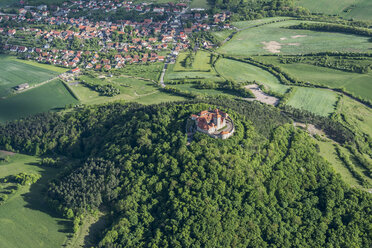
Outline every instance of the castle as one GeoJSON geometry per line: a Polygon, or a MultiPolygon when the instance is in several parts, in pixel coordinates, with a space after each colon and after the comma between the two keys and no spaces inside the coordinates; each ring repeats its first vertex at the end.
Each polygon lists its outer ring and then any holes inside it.
{"type": "Polygon", "coordinates": [[[233,123],[231,119],[228,114],[223,112],[218,109],[213,110],[215,111],[208,111],[206,110],[199,113],[199,115],[191,115],[191,119],[195,121],[197,131],[208,134],[210,136],[216,138],[226,139],[230,137],[235,131],[233,123]]]}

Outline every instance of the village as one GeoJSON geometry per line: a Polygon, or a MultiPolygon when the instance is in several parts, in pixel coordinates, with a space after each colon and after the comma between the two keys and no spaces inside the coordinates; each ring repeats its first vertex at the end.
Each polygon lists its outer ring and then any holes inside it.
{"type": "MultiPolygon", "coordinates": [[[[18,9],[18,14],[0,14],[0,35],[5,42],[2,48],[4,52],[26,59],[34,60],[38,62],[74,69],[75,68],[102,71],[108,71],[112,69],[120,69],[126,64],[160,62],[166,61],[173,64],[179,52],[194,47],[192,36],[194,32],[201,32],[213,29],[230,29],[230,25],[224,23],[229,17],[229,13],[218,13],[210,17],[204,9],[189,9],[187,3],[170,3],[164,4],[140,3],[136,4],[130,1],[99,1],[76,1],[66,2],[59,6],[51,6],[49,10],[47,5],[33,6],[24,5],[18,9]],[[84,13],[91,10],[111,14],[118,12],[137,17],[118,20],[96,21],[88,16],[71,17],[78,13],[84,13]],[[8,22],[20,23],[19,27],[8,28],[8,22]]],[[[207,40],[197,46],[208,49],[215,45],[207,40]]]]}

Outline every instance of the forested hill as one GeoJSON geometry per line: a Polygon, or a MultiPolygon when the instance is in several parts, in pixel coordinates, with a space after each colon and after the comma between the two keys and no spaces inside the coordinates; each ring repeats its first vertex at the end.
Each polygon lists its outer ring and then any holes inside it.
{"type": "Polygon", "coordinates": [[[0,127],[0,148],[12,149],[35,154],[51,155],[55,153],[82,159],[82,165],[51,183],[47,193],[52,206],[68,217],[77,219],[88,210],[104,205],[112,214],[112,223],[102,235],[96,246],[101,247],[371,247],[372,199],[368,193],[348,187],[333,173],[325,160],[318,155],[317,148],[307,133],[295,128],[274,108],[257,103],[226,101],[219,105],[195,101],[175,104],[165,104],[149,106],[113,104],[86,108],[62,114],[43,114],[0,127]],[[197,133],[189,146],[185,134],[186,119],[193,113],[219,106],[233,118],[237,132],[228,140],[213,139],[203,134],[197,133]]]}

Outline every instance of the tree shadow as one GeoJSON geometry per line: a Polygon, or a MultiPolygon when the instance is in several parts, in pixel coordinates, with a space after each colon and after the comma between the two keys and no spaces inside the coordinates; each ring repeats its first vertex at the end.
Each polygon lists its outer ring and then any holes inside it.
{"type": "Polygon", "coordinates": [[[30,191],[21,195],[26,203],[25,207],[34,210],[42,212],[47,214],[56,220],[59,227],[58,232],[67,233],[72,233],[72,221],[64,218],[61,214],[57,212],[48,204],[47,197],[47,193],[48,185],[51,180],[55,178],[59,170],[58,168],[45,167],[41,167],[36,163],[27,163],[27,165],[36,166],[43,169],[39,172],[41,176],[39,180],[35,183],[30,186],[30,191]]]}
{"type": "Polygon", "coordinates": [[[109,223],[110,223],[109,216],[107,215],[103,215],[99,217],[97,221],[92,224],[91,225],[89,228],[88,235],[85,236],[84,241],[84,247],[87,248],[91,247],[95,245],[99,242],[102,237],[104,233],[105,228],[108,227],[109,223]]]}

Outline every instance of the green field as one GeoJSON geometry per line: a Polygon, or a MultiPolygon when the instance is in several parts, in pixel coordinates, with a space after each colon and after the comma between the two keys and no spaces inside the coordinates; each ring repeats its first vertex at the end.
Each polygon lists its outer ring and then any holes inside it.
{"type": "Polygon", "coordinates": [[[337,100],[337,94],[329,90],[312,88],[296,87],[296,89],[292,96],[288,100],[287,104],[291,106],[299,109],[303,109],[314,113],[319,115],[326,116],[334,112],[336,100],[337,100]]]}
{"type": "Polygon", "coordinates": [[[232,30],[227,29],[225,30],[212,32],[211,34],[220,42],[224,41],[225,39],[231,35],[234,31],[232,30]]]}
{"type": "Polygon", "coordinates": [[[333,88],[337,88],[344,87],[348,91],[356,95],[367,99],[372,100],[372,73],[364,74],[354,73],[322,67],[315,66],[306,64],[277,64],[290,74],[299,79],[303,81],[308,81],[310,82],[323,84],[333,88]]]}
{"type": "Polygon", "coordinates": [[[60,80],[56,80],[36,88],[28,90],[28,91],[11,96],[5,99],[0,99],[0,122],[8,121],[38,113],[43,112],[57,110],[64,107],[69,104],[77,103],[78,102],[69,92],[60,80]]]}
{"type": "Polygon", "coordinates": [[[343,96],[340,101],[338,105],[337,112],[344,115],[343,121],[352,129],[362,133],[367,134],[372,137],[372,109],[368,107],[363,104],[351,99],[350,97],[343,96]]]}
{"type": "Polygon", "coordinates": [[[208,9],[210,7],[208,3],[208,0],[192,0],[191,4],[190,5],[191,10],[193,8],[201,8],[208,9]]]}
{"type": "Polygon", "coordinates": [[[313,12],[319,13],[332,14],[336,14],[348,18],[353,18],[365,20],[372,19],[371,11],[372,13],[372,1],[368,0],[309,0],[299,0],[298,5],[302,6],[308,9],[313,12]]]}
{"type": "Polygon", "coordinates": [[[268,87],[273,91],[283,94],[287,91],[289,87],[284,85],[280,83],[278,79],[270,73],[262,69],[257,67],[250,64],[228,59],[219,59],[215,65],[217,72],[221,74],[226,79],[238,82],[250,82],[255,81],[268,87]]]}
{"type": "Polygon", "coordinates": [[[179,84],[177,85],[172,85],[173,88],[175,88],[179,89],[183,91],[195,93],[212,96],[224,94],[228,94],[229,93],[220,90],[214,89],[197,89],[194,84],[179,84]]]}
{"type": "Polygon", "coordinates": [[[82,103],[87,104],[99,104],[107,102],[116,101],[133,101],[138,102],[142,104],[154,104],[162,102],[175,101],[180,101],[185,99],[178,96],[174,96],[166,93],[160,92],[156,86],[151,82],[122,76],[118,77],[108,78],[104,79],[92,78],[86,76],[82,76],[81,79],[85,79],[83,80],[93,82],[100,84],[112,84],[116,87],[120,89],[121,93],[119,95],[112,97],[101,96],[96,92],[92,90],[81,84],[71,85],[68,87],[72,90],[82,103]]]}
{"type": "Polygon", "coordinates": [[[18,85],[23,83],[27,83],[31,86],[41,82],[45,81],[54,77],[61,73],[49,69],[52,68],[57,68],[53,66],[50,66],[47,68],[43,65],[32,62],[31,63],[26,61],[17,60],[12,57],[4,56],[0,56],[0,98],[9,95],[13,91],[12,88],[18,85]]]}
{"type": "Polygon", "coordinates": [[[257,25],[261,25],[267,23],[269,23],[275,21],[283,20],[287,20],[292,19],[289,17],[271,17],[267,18],[260,19],[245,21],[233,22],[232,25],[240,29],[241,29],[257,25]]]}
{"type": "Polygon", "coordinates": [[[319,146],[320,151],[320,155],[326,159],[331,165],[335,172],[339,174],[343,180],[345,182],[351,186],[352,187],[356,187],[361,188],[361,187],[359,183],[345,166],[338,156],[334,146],[334,144],[331,140],[325,141],[320,141],[316,140],[316,142],[319,146]]]}
{"type": "Polygon", "coordinates": [[[285,27],[301,23],[301,21],[291,20],[248,29],[241,31],[216,51],[221,53],[238,56],[246,56],[258,54],[304,54],[312,52],[337,51],[348,52],[363,52],[372,49],[372,43],[368,41],[368,38],[359,36],[339,33],[334,33],[320,32],[305,30],[286,29],[285,27]]]}
{"type": "Polygon", "coordinates": [[[213,70],[210,63],[210,53],[203,51],[199,50],[194,56],[194,62],[193,62],[191,67],[189,68],[184,66],[184,61],[189,54],[190,53],[186,52],[180,53],[175,64],[173,69],[175,72],[182,71],[206,71],[213,70]]]}
{"type": "MultiPolygon", "coordinates": [[[[56,174],[58,169],[48,168],[44,169],[34,165],[39,158],[18,154],[11,157],[9,163],[0,163],[0,179],[10,175],[14,175],[23,172],[37,174],[42,176],[37,183],[30,186],[21,186],[15,193],[11,194],[7,200],[0,207],[0,247],[12,248],[25,247],[34,248],[61,247],[67,239],[68,231],[70,227],[69,221],[54,216],[47,207],[45,200],[43,191],[47,182],[56,174]]],[[[9,187],[9,183],[0,183],[1,190],[5,187],[9,187]]]]}

